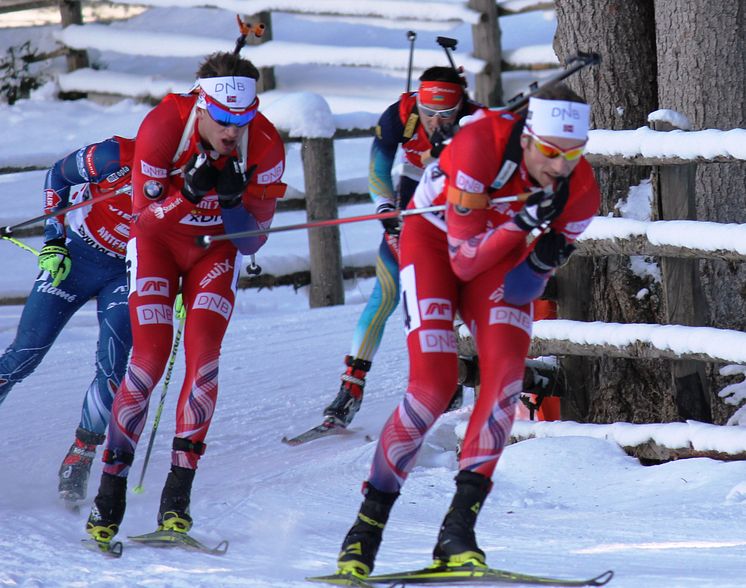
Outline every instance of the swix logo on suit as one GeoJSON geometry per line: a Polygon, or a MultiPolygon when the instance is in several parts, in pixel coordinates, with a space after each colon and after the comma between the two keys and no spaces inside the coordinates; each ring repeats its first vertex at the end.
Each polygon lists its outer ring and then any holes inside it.
{"type": "Polygon", "coordinates": [[[215,279],[220,276],[233,270],[233,265],[230,259],[226,259],[215,263],[210,271],[200,280],[199,285],[204,288],[208,285],[215,279]]]}
{"type": "Polygon", "coordinates": [[[166,169],[152,165],[144,161],[141,161],[141,173],[146,176],[153,178],[159,179],[163,179],[167,177],[168,173],[166,169]]]}

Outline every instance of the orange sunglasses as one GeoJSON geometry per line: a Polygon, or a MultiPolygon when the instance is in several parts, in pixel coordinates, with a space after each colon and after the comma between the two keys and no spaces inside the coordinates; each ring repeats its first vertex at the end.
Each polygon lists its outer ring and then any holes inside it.
{"type": "Polygon", "coordinates": [[[525,127],[524,133],[531,137],[536,147],[540,154],[549,159],[554,159],[561,156],[567,161],[571,162],[579,159],[585,151],[587,141],[580,146],[565,150],[555,145],[540,138],[529,129],[525,127]]]}

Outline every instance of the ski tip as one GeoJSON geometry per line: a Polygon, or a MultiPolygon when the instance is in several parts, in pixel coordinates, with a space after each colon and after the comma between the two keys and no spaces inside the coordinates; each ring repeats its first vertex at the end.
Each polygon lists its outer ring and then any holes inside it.
{"type": "Polygon", "coordinates": [[[599,575],[592,579],[592,586],[602,586],[607,584],[613,578],[614,574],[614,570],[607,570],[607,571],[599,575]]]}

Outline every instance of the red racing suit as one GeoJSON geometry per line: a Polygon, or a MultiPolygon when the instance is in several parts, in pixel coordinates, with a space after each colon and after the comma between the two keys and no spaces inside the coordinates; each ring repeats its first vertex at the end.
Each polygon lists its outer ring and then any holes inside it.
{"type": "MultiPolygon", "coordinates": [[[[222,210],[213,190],[195,206],[181,195],[182,168],[193,155],[202,151],[195,112],[196,95],[169,95],[146,116],[138,132],[133,163],[133,218],[127,250],[130,313],[133,338],[133,349],[126,376],[116,394],[104,460],[106,473],[126,476],[145,423],[150,395],[163,373],[170,354],[173,334],[173,306],[180,284],[187,315],[184,334],[185,375],[177,406],[175,443],[171,462],[177,466],[196,469],[217,399],[220,346],[233,309],[241,259],[237,246],[229,240],[215,242],[207,249],[197,246],[195,238],[200,235],[217,235],[225,233],[223,220],[236,212],[253,222],[247,226],[267,228],[273,218],[277,198],[284,196],[285,186],[281,182],[285,161],[284,146],[274,126],[261,114],[257,114],[233,154],[218,157],[214,152],[212,164],[220,170],[229,156],[237,156],[248,167],[257,166],[242,199],[242,205],[228,211],[222,210]]],[[[266,236],[252,243],[251,253],[266,241],[266,236]]]]}
{"type": "MultiPolygon", "coordinates": [[[[407,393],[384,426],[374,459],[369,480],[379,491],[398,492],[414,463],[426,432],[447,407],[457,383],[457,343],[452,324],[457,311],[471,332],[479,353],[481,389],[468,424],[458,467],[491,477],[510,433],[523,380],[524,364],[530,341],[533,317],[532,302],[516,304],[505,301],[503,287],[506,275],[526,258],[534,246],[533,237],[511,221],[524,204],[518,202],[459,212],[448,202],[445,217],[440,213],[406,216],[401,236],[401,283],[410,366],[407,393]]],[[[514,124],[522,124],[512,114],[491,111],[461,129],[441,155],[439,163],[429,165],[408,208],[446,204],[446,192],[450,186],[473,193],[487,193],[490,198],[521,193],[536,188],[521,159],[518,168],[499,189],[490,188],[501,170],[505,148],[514,124]]],[[[599,208],[600,194],[590,166],[583,158],[570,176],[568,201],[561,214],[552,221],[552,228],[573,242],[588,225],[599,208]]]]}

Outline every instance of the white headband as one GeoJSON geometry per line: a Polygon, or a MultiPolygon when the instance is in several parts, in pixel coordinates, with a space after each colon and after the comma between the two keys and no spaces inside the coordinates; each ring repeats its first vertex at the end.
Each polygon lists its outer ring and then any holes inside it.
{"type": "MultiPolygon", "coordinates": [[[[253,103],[256,97],[256,81],[252,78],[240,76],[227,76],[223,77],[201,78],[196,82],[203,92],[215,101],[225,108],[233,110],[244,110],[250,107],[253,103]]],[[[196,105],[201,108],[206,108],[205,99],[201,94],[196,105]]]]}
{"type": "Polygon", "coordinates": [[[589,127],[590,113],[590,106],[586,104],[562,100],[549,100],[530,97],[526,124],[533,133],[540,136],[574,139],[581,141],[587,140],[589,127]]]}

